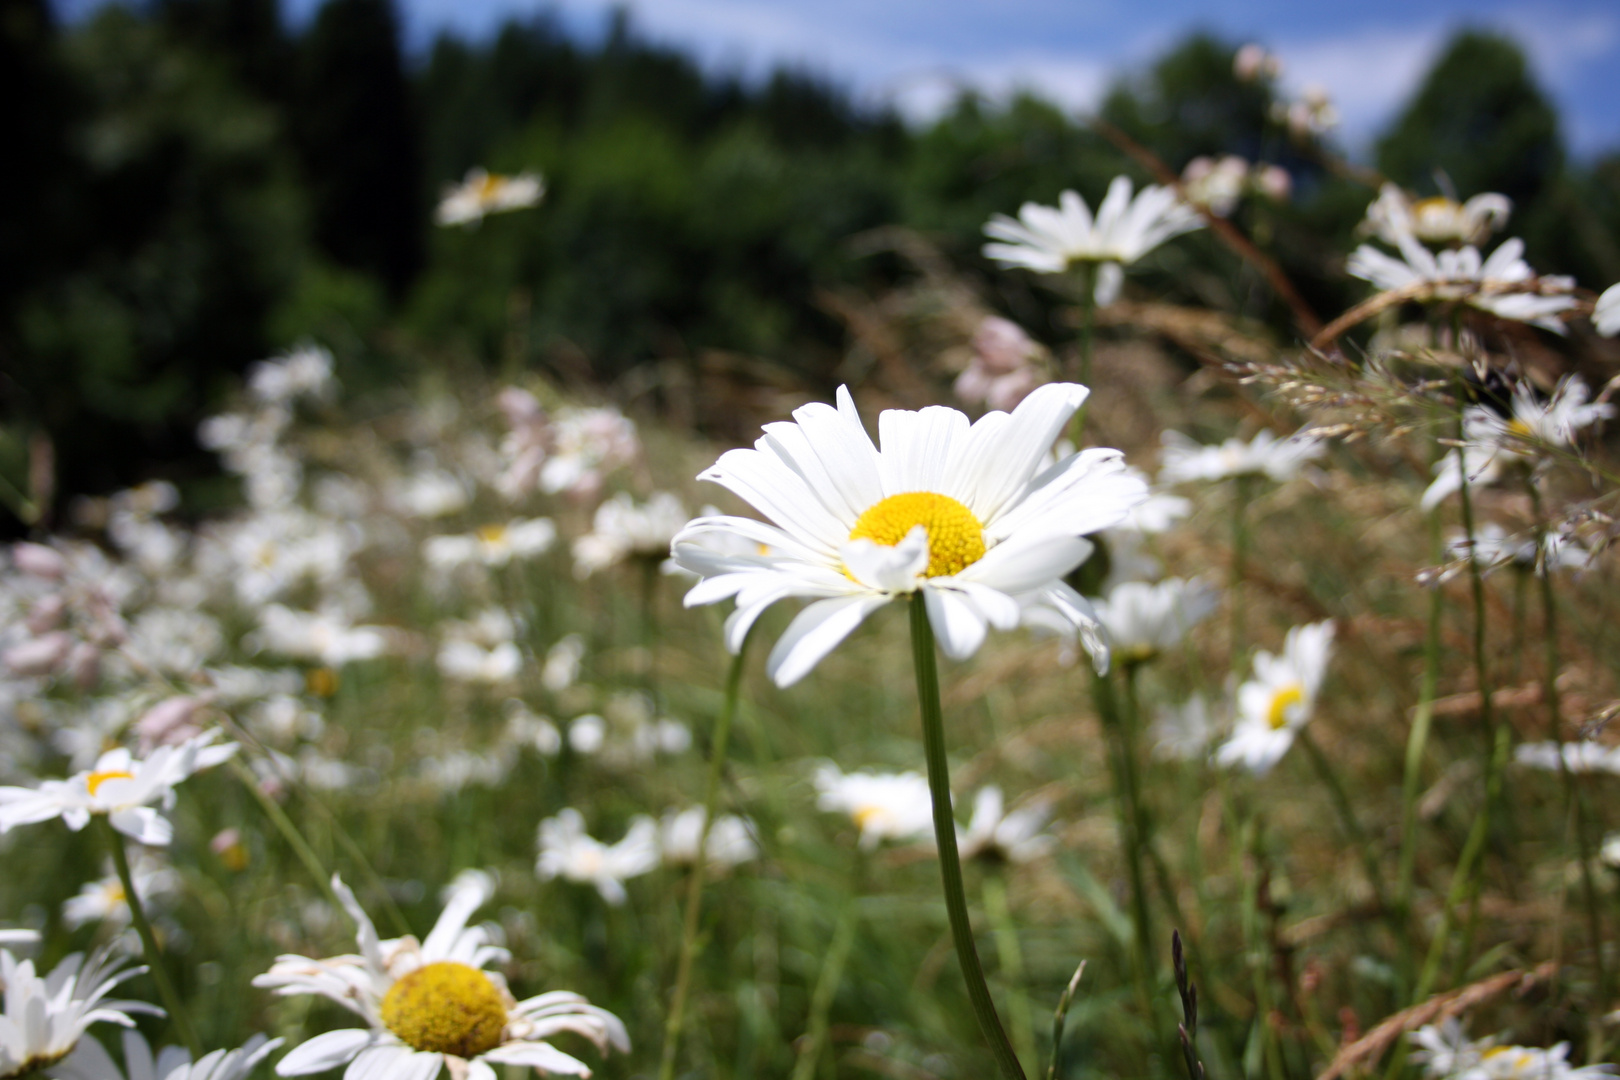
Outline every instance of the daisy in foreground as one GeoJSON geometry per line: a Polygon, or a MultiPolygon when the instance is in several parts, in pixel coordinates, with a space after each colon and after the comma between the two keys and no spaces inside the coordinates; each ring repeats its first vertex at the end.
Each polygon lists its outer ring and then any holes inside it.
{"type": "Polygon", "coordinates": [[[107,1022],[133,1028],[132,1012],[162,1013],[144,1003],[107,999],[107,995],[124,981],[147,971],[145,967],[126,968],[127,961],[104,949],[86,959],[83,954],[73,954],[62,961],[47,977],[38,975],[32,960],[17,961],[8,950],[0,950],[0,984],[4,989],[4,1014],[0,1016],[0,1078],[17,1078],[33,1075],[61,1061],[75,1049],[92,1023],[107,1022]]]}
{"type": "Polygon", "coordinates": [[[737,607],[726,623],[727,646],[736,653],[759,614],[781,598],[804,597],[814,601],[795,618],[767,660],[767,670],[779,687],[796,683],[879,606],[921,593],[934,634],[947,655],[960,660],[976,652],[990,626],[1010,630],[1020,622],[1019,597],[1037,596],[1065,614],[1101,664],[1107,654],[1091,606],[1061,579],[1093,550],[1082,536],[1121,524],[1148,495],[1144,482],[1127,471],[1119,450],[1091,449],[1069,454],[1045,469],[1042,461],[1089,391],[1076,383],[1051,383],[1032,392],[1012,413],[990,412],[973,424],[958,410],[935,406],[918,411],[886,410],[879,418],[880,450],[867,435],[847,388],[839,388],[836,407],[814,402],[795,411],[794,421],[769,424],[753,449],[731,449],[699,477],[724,486],[759,510],[770,522],[730,516],[698,517],[676,536],[672,550],[678,565],[703,579],[686,595],[687,607],[735,598],[737,607]],[[717,540],[747,540],[757,553],[718,550],[717,540]]]}
{"type": "Polygon", "coordinates": [[[318,960],[286,954],[252,983],[283,996],[311,994],[327,997],[360,1016],[367,1026],[325,1032],[295,1048],[275,1067],[279,1076],[312,1075],[346,1063],[345,1080],[433,1080],[447,1067],[455,1080],[497,1080],[496,1065],[530,1066],[541,1072],[589,1077],[588,1066],[544,1040],[562,1031],[582,1034],[605,1053],[609,1045],[627,1052],[630,1044],[624,1026],[616,1017],[568,991],[554,991],[518,1002],[511,996],[501,975],[483,968],[509,954],[490,943],[485,929],[466,927],[469,916],[489,899],[494,887],[489,875],[471,871],[457,878],[434,930],[420,943],[413,936],[380,941],[374,926],[343,882],[334,876],[333,887],[357,925],[359,953],[318,960]]]}

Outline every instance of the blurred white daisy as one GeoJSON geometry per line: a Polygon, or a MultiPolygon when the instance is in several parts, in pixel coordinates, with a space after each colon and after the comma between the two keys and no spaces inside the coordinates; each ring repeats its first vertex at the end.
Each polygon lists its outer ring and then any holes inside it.
{"type": "Polygon", "coordinates": [[[589,499],[599,491],[608,473],[634,461],[640,453],[641,446],[634,423],[613,407],[567,408],[558,410],[548,430],[549,453],[538,469],[537,481],[541,490],[549,494],[565,494],[578,499],[589,499]]]}
{"type": "Polygon", "coordinates": [[[445,517],[465,509],[471,501],[466,488],[457,476],[442,469],[427,467],[411,474],[397,484],[389,499],[396,510],[411,517],[428,519],[445,517]]]}
{"type": "MultiPolygon", "coordinates": [[[[704,859],[707,866],[732,867],[757,858],[759,854],[753,835],[752,823],[741,817],[733,815],[719,815],[710,828],[704,859]]],[[[667,865],[688,866],[695,864],[705,816],[704,807],[696,806],[678,811],[672,810],[665,813],[660,821],[659,840],[663,860],[667,865]]]]}
{"type": "Polygon", "coordinates": [[[554,693],[568,689],[578,680],[585,651],[584,639],[579,633],[570,633],[557,641],[547,652],[541,673],[541,682],[545,689],[554,693]]]}
{"type": "MultiPolygon", "coordinates": [[[[98,880],[86,883],[77,895],[66,900],[62,906],[63,922],[74,930],[91,923],[105,923],[115,927],[127,925],[132,919],[126,891],[117,873],[109,872],[98,880]]],[[[130,868],[137,895],[144,909],[150,911],[154,899],[171,895],[178,890],[180,883],[178,873],[154,856],[143,852],[135,852],[130,859],[130,868]]]]}
{"type": "Polygon", "coordinates": [[[605,901],[614,906],[622,905],[627,897],[623,882],[656,869],[660,860],[658,824],[648,816],[638,815],[632,821],[624,838],[614,845],[605,844],[586,833],[582,814],[574,808],[565,808],[554,817],[543,820],[539,828],[539,854],[536,869],[542,881],[557,878],[595,886],[605,901]]]}
{"type": "Polygon", "coordinates": [[[96,760],[94,767],[66,780],[43,780],[37,788],[0,787],[0,835],[16,826],[60,818],[74,831],[82,830],[94,815],[105,815],[114,829],[143,844],[165,846],[172,837],[172,825],[153,804],[171,808],[175,798],[174,787],[193,774],[228,760],[237,750],[237,743],[215,744],[219,731],[211,731],[176,746],[161,746],[143,760],[137,760],[126,748],[109,751],[96,760]]]}
{"type": "Polygon", "coordinates": [[[531,207],[539,203],[544,193],[543,181],[537,172],[525,172],[509,176],[491,173],[482,168],[474,167],[469,170],[460,184],[446,186],[435,213],[435,221],[442,226],[460,225],[469,226],[477,224],[487,215],[531,207]]]}
{"type": "Polygon", "coordinates": [[[318,960],[286,954],[252,983],[285,996],[309,994],[326,997],[361,1017],[367,1027],[339,1029],[316,1036],[290,1051],[276,1066],[281,1076],[307,1075],[347,1064],[344,1080],[433,1080],[443,1068],[466,1080],[497,1080],[497,1065],[527,1066],[545,1072],[590,1076],[589,1067],[545,1040],[568,1030],[586,1037],[605,1053],[609,1045],[628,1051],[628,1035],[619,1019],[574,993],[555,991],[516,1002],[499,973],[485,970],[489,964],[509,958],[506,950],[491,944],[488,930],[467,927],[467,919],[493,895],[493,878],[476,871],[458,876],[433,931],[420,943],[413,936],[381,941],[371,921],[339,878],[333,877],[333,888],[357,925],[359,953],[318,960]]]}
{"type": "Polygon", "coordinates": [[[145,1003],[107,999],[107,995],[119,984],[148,970],[144,967],[124,967],[127,961],[104,950],[89,955],[73,954],[61,961],[47,977],[38,976],[32,960],[17,961],[8,950],[0,950],[0,984],[3,988],[5,1011],[0,1017],[0,1078],[19,1078],[36,1074],[65,1059],[82,1040],[90,1024],[108,1022],[133,1028],[133,1011],[161,1015],[162,1011],[145,1003]]]}
{"type": "Polygon", "coordinates": [[[1004,797],[998,785],[987,785],[976,793],[971,821],[965,831],[959,825],[957,830],[959,854],[962,858],[1013,863],[1027,862],[1047,854],[1056,847],[1056,839],[1043,831],[1051,816],[1051,804],[1039,799],[1011,812],[1004,812],[1004,797]]]}
{"type": "Polygon", "coordinates": [[[1235,155],[1225,155],[1217,159],[1201,155],[1188,162],[1181,177],[1182,189],[1189,201],[1221,217],[1229,216],[1241,199],[1250,189],[1250,166],[1248,160],[1235,155]]]}
{"type": "Polygon", "coordinates": [[[547,517],[484,525],[471,534],[430,537],[423,545],[423,554],[429,565],[442,571],[470,564],[481,564],[488,567],[504,567],[514,560],[529,559],[543,554],[551,548],[556,538],[555,524],[547,517]]]}
{"type": "Polygon", "coordinates": [[[1538,277],[1523,259],[1524,243],[1516,237],[1506,240],[1485,259],[1473,245],[1432,253],[1409,232],[1401,231],[1393,242],[1403,256],[1397,259],[1365,243],[1351,255],[1346,271],[1384,291],[1424,288],[1414,299],[1460,301],[1505,319],[1527,322],[1559,334],[1565,333],[1563,322],[1554,316],[1577,306],[1572,278],[1551,275],[1538,277]]]}
{"type": "Polygon", "coordinates": [[[981,320],[972,338],[974,355],[953,383],[953,393],[965,403],[997,410],[1010,410],[1044,381],[1045,377],[1037,363],[1042,350],[1016,323],[998,316],[988,316],[981,320]]]}
{"type": "Polygon", "coordinates": [[[1595,305],[1592,318],[1595,328],[1600,335],[1610,337],[1620,334],[1620,283],[1611,286],[1601,294],[1595,305]]]}
{"type": "Polygon", "coordinates": [[[1261,430],[1249,442],[1233,436],[1218,446],[1203,445],[1175,430],[1166,430],[1162,436],[1163,449],[1159,482],[1169,484],[1196,482],[1213,482],[1245,475],[1264,475],[1280,484],[1296,476],[1307,462],[1317,459],[1325,452],[1325,445],[1307,430],[1281,440],[1269,430],[1261,430]]]}
{"type": "MultiPolygon", "coordinates": [[[[1581,571],[1590,566],[1593,557],[1590,551],[1576,541],[1559,533],[1549,533],[1539,549],[1534,539],[1510,533],[1495,522],[1486,522],[1477,529],[1471,543],[1460,530],[1450,534],[1445,541],[1445,552],[1452,560],[1465,560],[1471,552],[1484,572],[1510,563],[1523,570],[1533,570],[1538,573],[1561,570],[1581,571]]],[[[1441,580],[1447,580],[1451,575],[1449,571],[1441,574],[1441,580]]]]}
{"type": "Polygon", "coordinates": [[[242,1080],[284,1042],[281,1038],[267,1040],[264,1035],[255,1035],[239,1049],[212,1051],[192,1064],[189,1051],[178,1047],[165,1047],[154,1057],[149,1045],[139,1032],[126,1030],[123,1034],[124,1067],[120,1069],[100,1043],[93,1039],[82,1039],[73,1053],[52,1072],[58,1080],[242,1080]]]}
{"type": "Polygon", "coordinates": [[[306,345],[284,356],[257,363],[248,372],[247,385],[250,392],[259,402],[270,405],[284,405],[302,397],[318,398],[327,395],[334,385],[332,354],[323,347],[306,345]]]}
{"type": "Polygon", "coordinates": [[[1216,761],[1225,766],[1242,766],[1255,775],[1264,775],[1288,752],[1298,730],[1310,720],[1330,656],[1334,629],[1332,620],[1293,628],[1287,634],[1281,656],[1262,651],[1254,658],[1254,678],[1239,688],[1237,699],[1237,720],[1231,737],[1217,750],[1216,761]]]}
{"type": "Polygon", "coordinates": [[[867,435],[847,389],[839,388],[837,408],[815,402],[794,411],[795,423],[770,423],[753,449],[731,449],[699,477],[725,486],[769,518],[771,523],[728,515],[694,519],[675,540],[674,557],[681,566],[703,578],[685,597],[688,607],[734,598],[738,607],[726,621],[727,646],[735,653],[763,610],[787,596],[814,600],[792,622],[767,659],[767,671],[780,687],[797,682],[878,607],[921,591],[934,632],[947,655],[959,660],[976,652],[991,625],[1004,630],[1019,625],[1019,596],[1040,593],[1072,620],[1096,657],[1107,656],[1088,603],[1061,580],[1093,550],[1083,536],[1119,524],[1147,495],[1143,482],[1127,473],[1118,450],[1082,450],[1043,470],[1041,462],[1088,391],[1072,383],[1051,383],[1036,390],[1011,413],[991,412],[972,424],[955,409],[887,410],[880,415],[881,451],[867,435]],[[726,553],[699,543],[715,533],[763,545],[762,553],[726,553]]]}
{"type": "Polygon", "coordinates": [[[1145,662],[1180,643],[1192,627],[1212,614],[1219,602],[1219,590],[1205,581],[1171,578],[1156,584],[1128,582],[1117,585],[1096,606],[1097,614],[1108,633],[1112,656],[1126,664],[1145,662]]]}
{"type": "Polygon", "coordinates": [[[1085,200],[1072,190],[1061,192],[1058,208],[1027,202],[1020,209],[1017,221],[1000,213],[993,216],[982,231],[996,242],[984,245],[983,254],[1007,267],[1021,267],[1044,273],[1061,273],[1077,262],[1099,265],[1094,299],[1103,306],[1116,300],[1123,281],[1122,265],[1129,265],[1170,239],[1203,226],[1201,215],[1172,189],[1150,184],[1132,199],[1132,181],[1124,175],[1113,179],[1094,219],[1085,200]]]}
{"type": "Polygon", "coordinates": [[[351,662],[375,658],[387,652],[388,638],[381,627],[354,625],[344,612],[334,609],[312,612],[295,610],[280,604],[270,604],[261,610],[259,630],[252,643],[281,655],[316,660],[328,667],[340,667],[351,662]]]}
{"type": "MultiPolygon", "coordinates": [[[[1620,871],[1620,833],[1614,833],[1606,836],[1599,854],[1599,859],[1612,868],[1620,871]]],[[[1610,1020],[1620,1019],[1611,1015],[1610,1020]]]]}
{"type": "Polygon", "coordinates": [[[926,840],[932,836],[932,812],[928,781],[918,772],[884,773],[861,772],[845,774],[829,762],[819,767],[812,780],[818,792],[818,807],[823,811],[846,814],[860,829],[860,846],[864,849],[874,848],[884,840],[926,840]]]}
{"type": "Polygon", "coordinates": [[[1220,732],[1221,724],[1214,711],[1202,695],[1195,694],[1179,705],[1161,708],[1149,729],[1149,735],[1154,739],[1153,756],[1164,760],[1195,761],[1204,759],[1220,732]]]}
{"type": "Polygon", "coordinates": [[[628,493],[621,492],[605,501],[595,512],[592,531],[576,539],[572,546],[575,577],[582,579],[631,558],[646,559],[662,562],[669,558],[671,542],[688,521],[688,514],[677,497],[669,492],[658,492],[639,506],[628,493]]]}
{"type": "Polygon", "coordinates": [[[1387,182],[1380,190],[1379,197],[1369,204],[1362,228],[1392,246],[1399,246],[1402,234],[1409,234],[1426,243],[1443,245],[1460,244],[1478,245],[1505,226],[1512,211],[1512,201],[1505,196],[1495,193],[1478,194],[1463,202],[1444,196],[1413,200],[1397,185],[1387,182]]]}
{"type": "Polygon", "coordinates": [[[512,681],[523,668],[523,654],[515,643],[508,641],[489,646],[464,638],[451,637],[442,643],[436,657],[436,662],[440,672],[450,679],[496,685],[512,681]]]}

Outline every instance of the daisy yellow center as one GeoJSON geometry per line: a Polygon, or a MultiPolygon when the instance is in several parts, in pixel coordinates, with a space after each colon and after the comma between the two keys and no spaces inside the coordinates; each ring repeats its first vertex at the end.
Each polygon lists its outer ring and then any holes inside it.
{"type": "Polygon", "coordinates": [[[478,195],[480,199],[488,200],[496,196],[506,182],[505,177],[495,174],[488,174],[483,179],[479,187],[478,195]]]}
{"type": "Polygon", "coordinates": [[[134,779],[133,774],[126,770],[92,771],[87,778],[87,786],[89,794],[93,797],[104,782],[115,779],[134,779]]]}
{"type": "Polygon", "coordinates": [[[877,806],[858,807],[852,814],[852,819],[857,826],[864,830],[870,822],[882,816],[884,812],[882,808],[877,806]]]}
{"type": "Polygon", "coordinates": [[[487,975],[465,964],[447,961],[428,964],[396,981],[383,998],[379,1014],[385,1026],[409,1046],[423,1053],[443,1053],[470,1060],[501,1045],[508,1015],[501,995],[487,975]]]}
{"type": "Polygon", "coordinates": [[[1533,430],[1527,422],[1519,418],[1514,418],[1508,422],[1508,430],[1514,434],[1523,438],[1531,438],[1534,434],[1533,430]]]}
{"type": "Polygon", "coordinates": [[[1459,208],[1457,204],[1441,195],[1422,199],[1414,205],[1414,210],[1418,216],[1423,217],[1443,213],[1450,213],[1459,208]]]}
{"type": "Polygon", "coordinates": [[[1280,689],[1273,695],[1267,711],[1267,721],[1272,730],[1279,730],[1286,726],[1288,721],[1288,710],[1293,706],[1304,701],[1303,687],[1297,683],[1291,683],[1280,689]]]}
{"type": "Polygon", "coordinates": [[[505,539],[507,531],[506,526],[498,524],[480,526],[477,531],[478,539],[489,545],[496,545],[502,543],[505,539]]]}
{"type": "Polygon", "coordinates": [[[931,492],[908,492],[887,497],[866,510],[857,520],[849,540],[867,539],[884,546],[895,547],[919,524],[927,530],[930,559],[925,572],[928,577],[954,575],[981,559],[986,551],[982,524],[966,506],[949,496],[931,492]]]}

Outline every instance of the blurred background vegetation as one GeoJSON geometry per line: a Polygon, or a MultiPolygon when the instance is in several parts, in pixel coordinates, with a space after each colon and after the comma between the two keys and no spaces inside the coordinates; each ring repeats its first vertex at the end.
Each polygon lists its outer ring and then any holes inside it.
{"type": "MultiPolygon", "coordinates": [[[[641,38],[622,16],[598,40],[578,41],[547,15],[509,24],[487,43],[441,38],[421,57],[402,53],[399,17],[389,0],[329,0],[305,28],[289,30],[275,0],[154,0],[139,7],[107,6],[80,24],[58,25],[44,0],[0,0],[0,85],[14,104],[0,120],[13,167],[0,174],[0,478],[23,485],[30,438],[55,445],[58,494],[106,489],[158,475],[186,481],[214,468],[194,444],[195,423],[248,363],[311,337],[335,349],[349,387],[400,385],[431,366],[449,372],[538,370],[557,382],[611,387],[620,399],[653,407],[710,376],[825,390],[848,371],[853,296],[896,287],[914,268],[871,231],[901,225],[974,277],[985,218],[1073,186],[1094,200],[1118,171],[1149,177],[1080,119],[1037,99],[991,102],[967,94],[934,123],[913,127],[816,76],[786,69],[757,82],[705,71],[694,59],[641,38]],[[435,229],[430,215],[441,188],[473,166],[543,172],[548,188],[543,208],[465,229],[435,229]]],[[[1502,191],[1516,201],[1510,232],[1525,237],[1533,265],[1598,289],[1620,278],[1620,152],[1581,162],[1565,153],[1557,116],[1515,43],[1486,33],[1461,32],[1378,142],[1368,163],[1420,193],[1502,191]]],[[[1233,43],[1195,35],[1111,88],[1099,112],[1178,169],[1195,155],[1233,153],[1286,165],[1295,180],[1291,202],[1248,205],[1242,225],[1288,270],[1310,302],[1329,315],[1356,299],[1335,271],[1372,192],[1293,144],[1269,117],[1267,89],[1233,78],[1233,43]]],[[[1203,234],[1162,253],[1137,288],[1255,317],[1291,335],[1286,308],[1223,247],[1203,234]]],[[[985,292],[1038,336],[1051,331],[1051,303],[1011,275],[983,276],[985,292]]],[[[697,409],[690,418],[713,435],[733,436],[725,408],[697,409]]]]}

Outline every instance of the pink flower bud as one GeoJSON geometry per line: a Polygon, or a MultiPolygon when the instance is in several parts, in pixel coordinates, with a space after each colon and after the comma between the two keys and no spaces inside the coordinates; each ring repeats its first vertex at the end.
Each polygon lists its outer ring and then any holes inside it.
{"type": "Polygon", "coordinates": [[[22,676],[40,676],[55,673],[63,664],[74,647],[75,639],[67,633],[56,631],[14,646],[0,656],[0,661],[12,674],[22,676]]]}
{"type": "Polygon", "coordinates": [[[163,745],[177,745],[200,733],[200,728],[195,721],[197,712],[209,702],[206,696],[179,696],[164,700],[144,713],[133,727],[141,739],[142,755],[148,753],[152,748],[163,745]]]}
{"type": "Polygon", "coordinates": [[[74,683],[82,690],[87,690],[93,686],[99,678],[100,670],[101,650],[88,642],[81,642],[75,645],[66,663],[66,668],[74,683]]]}
{"type": "Polygon", "coordinates": [[[65,598],[59,594],[51,594],[40,599],[34,604],[25,620],[25,624],[30,632],[37,636],[59,628],[62,624],[66,613],[67,605],[65,598]]]}
{"type": "Polygon", "coordinates": [[[25,542],[19,542],[12,547],[12,560],[17,569],[33,576],[54,580],[58,580],[65,574],[67,567],[66,561],[60,553],[47,546],[25,542]]]}
{"type": "Polygon", "coordinates": [[[1026,364],[1037,350],[1037,346],[1017,324],[997,316],[989,316],[981,321],[973,337],[973,348],[986,369],[992,374],[1008,374],[1026,364]]]}

